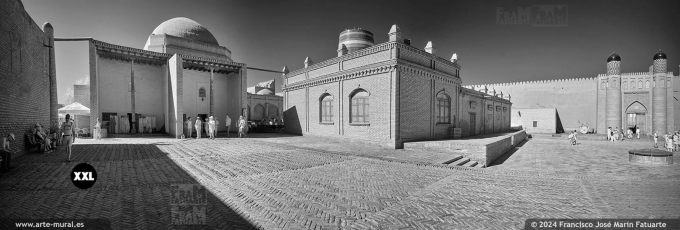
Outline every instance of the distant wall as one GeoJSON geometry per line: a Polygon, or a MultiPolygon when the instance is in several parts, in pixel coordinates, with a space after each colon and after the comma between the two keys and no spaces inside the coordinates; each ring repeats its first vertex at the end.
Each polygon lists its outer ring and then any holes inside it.
{"type": "Polygon", "coordinates": [[[48,36],[41,29],[31,18],[25,10],[21,2],[14,0],[0,0],[0,81],[4,82],[0,86],[0,134],[3,138],[9,133],[14,133],[17,139],[12,145],[12,150],[19,153],[13,156],[22,155],[25,148],[25,141],[24,134],[37,123],[41,123],[45,127],[50,127],[50,86],[49,71],[50,67],[49,44],[48,36]]]}
{"type": "Polygon", "coordinates": [[[514,123],[520,125],[529,133],[555,133],[558,131],[557,116],[557,112],[554,108],[542,109],[530,109],[514,108],[512,118],[514,123]]]}
{"type": "Polygon", "coordinates": [[[539,81],[521,82],[481,85],[474,86],[477,90],[486,86],[490,90],[494,89],[501,92],[505,95],[510,95],[514,114],[518,108],[553,108],[558,111],[565,130],[570,130],[579,129],[581,123],[587,124],[594,129],[596,122],[597,95],[596,78],[576,78],[574,79],[566,79],[539,81]]]}
{"type": "Polygon", "coordinates": [[[90,108],[90,89],[89,85],[74,85],[74,102],[77,102],[89,108],[90,108]]]}

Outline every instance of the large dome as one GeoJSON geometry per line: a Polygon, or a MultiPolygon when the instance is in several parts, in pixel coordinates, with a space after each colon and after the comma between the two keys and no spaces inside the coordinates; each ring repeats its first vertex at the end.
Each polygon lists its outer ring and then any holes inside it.
{"type": "Polygon", "coordinates": [[[195,21],[188,18],[182,17],[176,17],[168,20],[162,23],[157,27],[156,27],[152,33],[152,35],[156,35],[165,34],[173,36],[192,40],[215,45],[219,45],[217,41],[213,35],[206,28],[195,21]]]}

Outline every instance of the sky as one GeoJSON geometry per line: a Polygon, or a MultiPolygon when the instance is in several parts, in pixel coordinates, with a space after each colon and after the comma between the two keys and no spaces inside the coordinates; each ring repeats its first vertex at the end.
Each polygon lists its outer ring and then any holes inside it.
{"type": "MultiPolygon", "coordinates": [[[[568,1],[545,0],[541,1],[454,1],[450,0],[434,1],[385,0],[363,1],[352,0],[334,1],[293,0],[289,1],[238,0],[234,1],[193,0],[189,1],[127,0],[22,0],[26,10],[39,26],[48,21],[53,25],[56,37],[88,37],[107,42],[141,49],[150,33],[163,21],[176,17],[189,17],[209,29],[221,45],[231,50],[233,59],[253,67],[278,70],[287,65],[290,70],[302,68],[304,59],[309,56],[315,63],[337,56],[338,35],[343,29],[360,27],[373,32],[376,44],[388,41],[387,34],[392,24],[398,24],[406,38],[411,39],[411,45],[423,49],[428,41],[432,41],[437,55],[449,59],[455,51],[462,63],[461,77],[464,84],[494,83],[567,78],[593,77],[605,72],[606,58],[614,51],[622,57],[622,72],[647,72],[656,50],[661,49],[668,55],[668,70],[678,76],[680,60],[680,1],[670,0],[632,1],[628,0],[568,1]],[[513,20],[513,15],[543,15],[541,23],[513,20]]],[[[56,42],[56,54],[59,102],[64,102],[67,89],[77,81],[88,76],[87,42],[56,42]]],[[[278,74],[257,71],[248,71],[248,86],[271,79],[278,74]]]]}

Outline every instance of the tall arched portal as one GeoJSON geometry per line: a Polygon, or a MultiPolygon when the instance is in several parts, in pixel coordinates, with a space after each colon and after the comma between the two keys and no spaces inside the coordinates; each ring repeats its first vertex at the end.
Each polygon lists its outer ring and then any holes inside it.
{"type": "Polygon", "coordinates": [[[645,106],[638,101],[635,101],[628,106],[626,110],[626,128],[632,129],[635,128],[639,128],[643,133],[648,132],[646,122],[646,115],[648,112],[645,106]]]}

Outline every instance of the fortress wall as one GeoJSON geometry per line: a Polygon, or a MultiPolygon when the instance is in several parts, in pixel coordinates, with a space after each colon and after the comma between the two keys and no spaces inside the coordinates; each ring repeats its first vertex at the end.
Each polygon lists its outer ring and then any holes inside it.
{"type": "Polygon", "coordinates": [[[579,122],[588,124],[591,128],[595,128],[596,120],[596,103],[597,97],[596,78],[572,78],[570,79],[546,80],[535,81],[503,83],[483,85],[472,85],[476,90],[481,89],[485,86],[491,91],[495,89],[498,92],[503,92],[503,95],[510,95],[512,104],[513,112],[517,111],[513,108],[556,108],[558,114],[565,130],[571,130],[578,129],[580,125],[579,122]]]}

